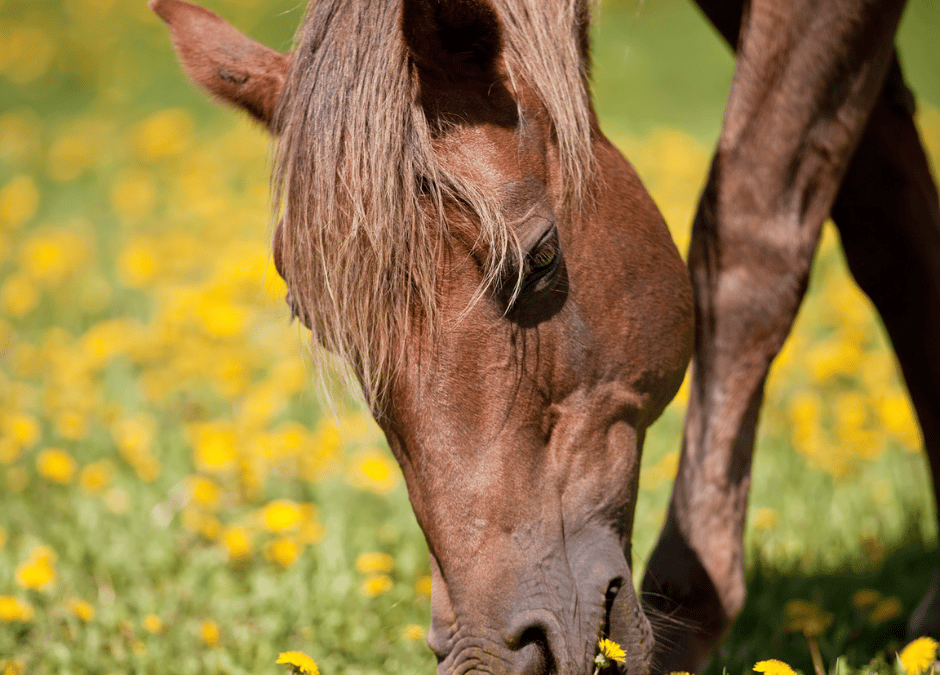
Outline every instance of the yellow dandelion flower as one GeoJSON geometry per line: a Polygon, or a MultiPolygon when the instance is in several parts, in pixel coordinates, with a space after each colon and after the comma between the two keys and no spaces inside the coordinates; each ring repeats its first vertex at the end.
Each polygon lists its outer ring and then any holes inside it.
{"type": "Polygon", "coordinates": [[[319,675],[319,670],[314,660],[309,656],[302,652],[296,651],[289,651],[280,653],[276,663],[290,666],[292,670],[292,675],[319,675]]]}
{"type": "Polygon", "coordinates": [[[687,671],[673,671],[668,674],[670,675],[692,675],[687,671]]]}
{"type": "Polygon", "coordinates": [[[773,509],[764,507],[756,510],[753,521],[754,528],[762,531],[774,529],[778,521],[778,513],[773,509]]]}
{"type": "Polygon", "coordinates": [[[796,599],[788,602],[785,607],[786,618],[784,624],[784,629],[791,632],[798,631],[814,636],[820,635],[830,627],[833,621],[833,615],[825,611],[816,604],[804,600],[796,599]]]}
{"type": "Polygon", "coordinates": [[[73,598],[68,601],[69,608],[74,615],[85,622],[91,621],[95,615],[95,608],[88,602],[78,598],[73,598]]]}
{"type": "Polygon", "coordinates": [[[0,596],[0,620],[7,623],[15,621],[27,621],[32,617],[33,613],[32,607],[27,603],[23,602],[12,596],[0,596]]]}
{"type": "Polygon", "coordinates": [[[7,530],[2,526],[0,526],[0,547],[1,547],[5,544],[7,537],[7,530]]]}
{"type": "Polygon", "coordinates": [[[404,629],[403,634],[406,639],[410,641],[418,641],[424,638],[425,634],[424,628],[422,626],[415,624],[410,624],[404,629]]]}
{"type": "Polygon", "coordinates": [[[222,538],[222,542],[225,548],[229,561],[234,562],[245,560],[251,555],[253,545],[250,533],[246,528],[239,526],[233,526],[226,529],[222,538]]]}
{"type": "Polygon", "coordinates": [[[300,525],[302,518],[302,512],[298,505],[292,501],[284,499],[271,501],[263,510],[262,516],[266,528],[272,532],[283,532],[289,530],[295,529],[300,525]]]}
{"type": "Polygon", "coordinates": [[[415,590],[419,596],[430,596],[432,589],[432,578],[427,575],[423,575],[415,582],[415,590]]]}
{"type": "Polygon", "coordinates": [[[134,654],[140,656],[146,652],[146,646],[144,642],[138,639],[132,642],[131,649],[134,654]]]}
{"type": "Polygon", "coordinates": [[[871,611],[868,618],[870,624],[877,625],[898,618],[903,613],[903,606],[900,600],[895,597],[888,597],[880,600],[871,611]]]}
{"type": "Polygon", "coordinates": [[[21,413],[11,416],[7,421],[7,432],[14,441],[22,447],[27,448],[35,444],[40,439],[40,428],[36,419],[29,415],[21,413]]]}
{"type": "Polygon", "coordinates": [[[130,288],[142,288],[151,283],[156,275],[158,266],[158,259],[153,246],[150,242],[137,241],[129,243],[118,256],[118,268],[125,285],[130,288]]]}
{"type": "Polygon", "coordinates": [[[301,548],[299,544],[293,540],[282,537],[271,543],[268,549],[268,554],[271,559],[285,569],[293,566],[299,556],[301,548]]]}
{"type": "Polygon", "coordinates": [[[7,314],[14,317],[23,317],[34,309],[39,304],[39,291],[34,281],[24,274],[11,274],[0,287],[0,303],[7,314]]]}
{"type": "Polygon", "coordinates": [[[233,466],[237,459],[236,441],[234,431],[229,424],[221,423],[207,423],[194,426],[192,436],[195,458],[198,466],[205,471],[212,472],[224,471],[233,466]]]}
{"type": "Polygon", "coordinates": [[[368,552],[359,555],[356,561],[356,567],[360,572],[368,574],[389,573],[394,569],[394,560],[390,554],[378,552],[368,552]]]}
{"type": "Polygon", "coordinates": [[[765,673],[765,675],[796,675],[794,670],[789,665],[782,661],[773,659],[758,662],[753,666],[753,670],[757,672],[765,673]]]}
{"type": "Polygon", "coordinates": [[[604,668],[608,666],[613,662],[625,662],[625,652],[618,643],[606,638],[601,638],[598,643],[598,653],[595,658],[595,662],[599,667],[604,668]]]}
{"type": "Polygon", "coordinates": [[[82,440],[87,434],[88,425],[85,415],[73,410],[67,410],[56,415],[55,421],[57,430],[62,437],[71,440],[82,440]]]}
{"type": "Polygon", "coordinates": [[[922,637],[914,640],[904,647],[898,656],[899,661],[906,672],[910,675],[919,675],[924,672],[932,666],[936,660],[938,643],[934,640],[928,637],[922,637]]]}
{"type": "Polygon", "coordinates": [[[112,186],[111,195],[111,204],[115,211],[125,219],[133,221],[141,218],[153,208],[157,197],[157,189],[153,178],[149,173],[136,169],[131,169],[120,174],[112,186]]]}
{"type": "Polygon", "coordinates": [[[154,634],[160,633],[163,628],[163,623],[159,616],[150,612],[143,618],[143,626],[149,633],[154,634]]]}
{"type": "Polygon", "coordinates": [[[40,197],[39,192],[35,182],[32,177],[25,175],[19,175],[6,184],[0,191],[0,228],[15,227],[31,219],[37,213],[40,197]]]}
{"type": "Polygon", "coordinates": [[[874,608],[881,598],[880,592],[873,589],[859,589],[853,593],[851,600],[854,607],[861,612],[866,612],[874,608]]]}
{"type": "Polygon", "coordinates": [[[48,546],[37,546],[31,550],[29,559],[17,566],[16,573],[17,582],[22,588],[33,589],[41,589],[47,587],[55,581],[56,575],[54,567],[54,555],[48,546]]]}
{"type": "Polygon", "coordinates": [[[390,591],[393,586],[392,580],[388,575],[382,574],[377,574],[370,576],[364,580],[360,587],[360,592],[367,597],[376,597],[390,591]]]}
{"type": "Polygon", "coordinates": [[[41,452],[37,458],[37,469],[41,475],[50,480],[62,484],[66,484],[70,483],[76,470],[76,462],[68,453],[63,450],[56,448],[49,448],[41,452]]]}
{"type": "Polygon", "coordinates": [[[135,145],[139,157],[146,161],[154,161],[179,155],[189,147],[191,140],[193,124],[192,119],[186,111],[181,109],[168,109],[158,112],[142,122],[135,135],[135,145]]]}
{"type": "Polygon", "coordinates": [[[0,663],[0,671],[5,675],[22,675],[25,671],[25,664],[17,660],[2,660],[0,663]]]}
{"type": "Polygon", "coordinates": [[[355,459],[351,479],[354,484],[380,495],[386,495],[392,492],[398,482],[397,468],[387,454],[377,448],[370,448],[359,453],[355,459]]]}
{"type": "Polygon", "coordinates": [[[97,494],[106,488],[110,483],[115,470],[114,465],[108,460],[99,460],[86,465],[82,470],[80,474],[79,481],[83,489],[92,494],[97,494]]]}
{"type": "Polygon", "coordinates": [[[207,619],[201,622],[200,633],[202,641],[209,647],[213,647],[217,645],[220,639],[220,628],[216,622],[207,619]]]}

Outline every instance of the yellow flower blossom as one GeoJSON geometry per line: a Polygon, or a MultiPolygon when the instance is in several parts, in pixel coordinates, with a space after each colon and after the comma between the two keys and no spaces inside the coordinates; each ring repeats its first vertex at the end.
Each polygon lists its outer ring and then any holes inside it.
{"type": "Polygon", "coordinates": [[[625,662],[626,653],[619,644],[607,638],[601,638],[598,643],[598,653],[595,658],[595,663],[602,668],[608,666],[613,662],[625,662]]]}
{"type": "Polygon", "coordinates": [[[764,531],[773,529],[776,525],[778,521],[778,514],[774,509],[763,507],[756,510],[754,514],[753,523],[756,530],[764,531]]]}
{"type": "Polygon", "coordinates": [[[208,620],[203,620],[200,626],[200,635],[203,642],[210,647],[215,647],[218,643],[220,639],[220,630],[219,626],[216,622],[206,619],[208,620]]]}
{"type": "Polygon", "coordinates": [[[415,624],[410,624],[404,629],[403,634],[406,639],[410,641],[418,641],[424,638],[425,634],[425,630],[422,626],[415,624]]]}
{"type": "Polygon", "coordinates": [[[42,451],[37,458],[37,469],[41,475],[49,480],[62,484],[67,484],[71,482],[76,471],[77,467],[75,460],[66,451],[56,448],[50,448],[42,451]]]}
{"type": "Polygon", "coordinates": [[[765,675],[796,675],[794,670],[789,665],[782,661],[773,659],[758,662],[753,666],[753,670],[757,672],[765,673],[765,675]]]}
{"type": "Polygon", "coordinates": [[[115,470],[113,463],[108,460],[98,460],[87,465],[83,468],[80,474],[79,481],[83,489],[92,494],[97,494],[106,488],[110,483],[115,470]]]}
{"type": "Polygon", "coordinates": [[[292,675],[319,675],[319,670],[314,660],[309,656],[302,652],[296,651],[289,651],[280,653],[276,663],[291,666],[292,675]]]}
{"type": "Polygon", "coordinates": [[[398,483],[398,471],[397,467],[387,453],[375,448],[370,448],[358,453],[354,460],[354,468],[351,479],[354,484],[381,495],[389,495],[398,483]]]}
{"type": "Polygon", "coordinates": [[[145,630],[152,634],[156,634],[161,632],[163,628],[163,623],[159,616],[153,613],[148,613],[143,620],[143,626],[145,630]]]}
{"type": "Polygon", "coordinates": [[[40,197],[39,191],[32,177],[25,175],[20,175],[15,177],[0,190],[0,229],[13,228],[31,219],[37,213],[40,197]]]}
{"type": "Polygon", "coordinates": [[[903,612],[903,606],[900,600],[895,597],[888,597],[880,600],[871,611],[868,617],[869,624],[878,625],[894,619],[900,616],[903,612]]]}
{"type": "Polygon", "coordinates": [[[904,647],[898,656],[899,661],[906,672],[910,675],[919,675],[929,669],[936,661],[938,642],[928,637],[922,637],[914,640],[904,647]]]}
{"type": "Polygon", "coordinates": [[[299,556],[301,549],[300,545],[294,540],[283,537],[280,537],[268,546],[268,554],[271,559],[285,569],[293,566],[299,556]]]}
{"type": "Polygon", "coordinates": [[[54,567],[55,555],[48,546],[36,546],[30,552],[30,557],[16,567],[16,581],[21,587],[29,589],[43,589],[54,583],[56,576],[54,567]]]}
{"type": "Polygon", "coordinates": [[[859,612],[866,612],[874,608],[881,598],[881,593],[875,589],[860,589],[854,592],[851,599],[853,605],[859,612]]]}
{"type": "Polygon", "coordinates": [[[69,608],[75,616],[85,622],[91,621],[95,615],[95,608],[88,602],[78,598],[73,598],[68,601],[69,608]]]}
{"type": "Polygon", "coordinates": [[[33,608],[27,603],[23,602],[12,596],[0,596],[0,620],[7,623],[15,621],[27,621],[33,616],[33,608]]]}
{"type": "Polygon", "coordinates": [[[7,314],[14,317],[22,317],[30,313],[39,303],[39,291],[33,280],[24,274],[13,274],[8,276],[0,288],[0,303],[7,314]]]}
{"type": "Polygon", "coordinates": [[[193,426],[191,436],[197,466],[206,471],[211,472],[225,471],[234,465],[237,458],[235,435],[234,431],[228,423],[207,423],[193,426]]]}
{"type": "Polygon", "coordinates": [[[278,533],[299,528],[302,518],[302,513],[299,507],[295,502],[284,499],[279,499],[271,502],[263,509],[262,516],[265,527],[270,531],[278,533]]]}
{"type": "Polygon", "coordinates": [[[236,562],[244,560],[251,556],[253,545],[251,534],[246,528],[238,526],[233,526],[226,529],[222,537],[222,541],[228,558],[231,562],[236,562]]]}
{"type": "Polygon", "coordinates": [[[432,589],[432,578],[427,575],[419,577],[415,584],[415,590],[419,596],[430,596],[432,589]]]}
{"type": "Polygon", "coordinates": [[[831,613],[825,611],[816,604],[798,599],[788,601],[785,607],[785,614],[784,629],[791,632],[799,631],[812,636],[819,636],[831,626],[834,618],[831,613]]]}
{"type": "Polygon", "coordinates": [[[360,592],[367,597],[376,597],[391,590],[393,585],[392,579],[387,575],[383,574],[375,574],[368,577],[363,581],[360,587],[360,592]]]}
{"type": "Polygon", "coordinates": [[[135,134],[134,143],[139,157],[146,161],[154,161],[178,156],[188,148],[191,142],[193,123],[191,118],[185,110],[179,109],[167,109],[154,114],[141,123],[135,134]]]}
{"type": "Polygon", "coordinates": [[[117,177],[112,187],[111,196],[111,204],[115,211],[123,218],[130,221],[137,221],[153,209],[157,196],[157,189],[152,176],[147,172],[137,169],[131,169],[125,171],[117,177]]]}
{"type": "Polygon", "coordinates": [[[357,569],[364,574],[389,573],[394,569],[394,560],[390,554],[379,552],[367,552],[358,556],[355,564],[357,569]]]}
{"type": "Polygon", "coordinates": [[[27,448],[35,444],[40,439],[40,428],[36,419],[29,415],[21,413],[10,416],[6,422],[6,432],[10,438],[22,447],[27,448]]]}

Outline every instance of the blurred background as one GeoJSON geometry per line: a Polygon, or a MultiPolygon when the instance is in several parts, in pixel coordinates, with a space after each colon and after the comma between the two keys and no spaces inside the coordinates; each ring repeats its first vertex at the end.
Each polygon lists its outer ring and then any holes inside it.
{"type": "MultiPolygon", "coordinates": [[[[269,142],[245,116],[218,107],[185,80],[163,26],[141,0],[0,0],[0,673],[275,673],[277,652],[296,648],[315,657],[323,673],[433,673],[433,658],[424,644],[430,586],[426,547],[410,510],[400,474],[376,426],[350,396],[338,395],[335,415],[324,409],[305,363],[307,334],[288,320],[282,285],[269,254],[269,142]]],[[[925,589],[938,541],[921,441],[892,354],[870,305],[847,277],[836,232],[827,224],[807,301],[769,382],[755,464],[748,538],[752,583],[745,615],[712,665],[712,672],[745,672],[758,658],[783,658],[809,672],[808,629],[829,665],[841,654],[854,668],[890,658],[903,636],[904,620],[925,589]]],[[[727,49],[689,2],[677,0],[611,0],[602,4],[595,32],[595,96],[603,127],[638,168],[685,252],[691,218],[717,135],[734,63],[727,49]]],[[[911,0],[899,38],[903,66],[920,104],[918,122],[936,168],[940,156],[940,3],[911,0]]],[[[646,442],[636,523],[634,564],[638,578],[661,526],[675,469],[687,392],[685,386],[646,442]]],[[[295,1],[212,0],[208,5],[255,39],[286,51],[304,8],[295,1]]]]}

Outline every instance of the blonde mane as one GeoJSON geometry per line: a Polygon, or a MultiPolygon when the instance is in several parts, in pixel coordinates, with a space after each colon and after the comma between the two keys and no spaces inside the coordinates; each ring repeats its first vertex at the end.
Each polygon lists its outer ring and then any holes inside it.
{"type": "MultiPolygon", "coordinates": [[[[278,111],[280,133],[274,177],[276,217],[282,220],[282,267],[296,312],[309,323],[318,342],[351,365],[374,411],[403,355],[404,336],[419,322],[425,330],[435,331],[438,249],[447,240],[448,227],[443,218],[445,204],[459,204],[479,222],[478,242],[487,255],[483,282],[475,297],[481,296],[518,252],[512,232],[495,205],[495,197],[452,175],[438,160],[431,142],[434,131],[418,100],[418,79],[400,30],[401,3],[384,0],[314,0],[298,33],[296,51],[278,111]]],[[[503,27],[503,45],[513,82],[525,82],[541,99],[550,118],[561,159],[562,178],[568,203],[581,204],[583,188],[593,171],[587,45],[590,12],[585,0],[492,0],[503,27]]]]}

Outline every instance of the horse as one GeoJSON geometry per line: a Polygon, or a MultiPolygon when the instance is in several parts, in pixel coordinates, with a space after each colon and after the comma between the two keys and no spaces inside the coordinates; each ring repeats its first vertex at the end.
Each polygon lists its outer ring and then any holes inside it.
{"type": "MultiPolygon", "coordinates": [[[[433,583],[429,639],[440,674],[467,673],[584,675],[595,671],[599,637],[621,644],[625,661],[602,672],[700,671],[742,606],[745,594],[743,533],[753,449],[765,377],[789,332],[803,296],[822,224],[830,214],[837,225],[851,272],[878,309],[894,346],[920,423],[935,488],[940,487],[940,353],[940,208],[893,43],[904,0],[697,0],[736,53],[737,63],[722,129],[694,223],[686,269],[658,210],[632,167],[600,130],[589,93],[591,5],[583,0],[314,0],[288,54],[251,41],[215,14],[183,0],[152,0],[190,77],[218,99],[246,110],[276,137],[273,258],[289,289],[287,303],[321,346],[347,363],[401,467],[416,517],[428,543],[433,583]],[[640,456],[646,431],[676,392],[691,358],[692,381],[680,461],[666,522],[637,594],[632,584],[631,540],[640,456]]],[[[908,623],[913,634],[940,634],[940,563],[931,587],[908,623]]]]}

